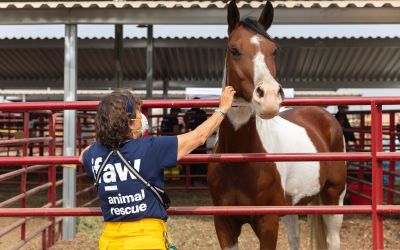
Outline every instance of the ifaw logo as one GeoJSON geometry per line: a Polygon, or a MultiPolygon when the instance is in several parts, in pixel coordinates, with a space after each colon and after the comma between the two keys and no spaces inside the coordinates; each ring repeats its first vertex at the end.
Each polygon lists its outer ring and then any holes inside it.
{"type": "MultiPolygon", "coordinates": [[[[122,165],[121,163],[117,163],[113,164],[108,163],[104,168],[98,183],[100,183],[104,180],[104,184],[112,184],[110,185],[105,185],[105,191],[111,191],[118,190],[118,189],[117,185],[111,185],[117,182],[117,180],[123,182],[127,180],[129,175],[130,180],[136,179],[136,177],[129,171],[127,167],[122,165]]],[[[102,157],[99,157],[95,159],[93,158],[91,159],[92,165],[92,169],[93,173],[97,173],[101,165],[103,160],[102,157]]],[[[140,167],[141,159],[136,159],[134,162],[133,166],[139,173],[140,167]]]]}

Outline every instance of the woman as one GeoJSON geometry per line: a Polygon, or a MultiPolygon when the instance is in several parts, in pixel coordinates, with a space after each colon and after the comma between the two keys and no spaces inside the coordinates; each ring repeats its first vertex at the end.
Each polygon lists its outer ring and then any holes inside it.
{"type": "MultiPolygon", "coordinates": [[[[80,156],[80,161],[84,166],[89,177],[94,178],[103,162],[110,151],[117,148],[142,177],[156,187],[163,188],[164,184],[163,175],[163,168],[176,166],[177,161],[184,157],[206,141],[208,137],[212,135],[222,122],[226,113],[231,107],[235,90],[229,85],[223,92],[220,98],[220,105],[211,117],[191,132],[175,136],[165,136],[140,138],[138,131],[142,131],[142,114],[140,110],[140,103],[128,90],[118,90],[102,98],[96,114],[96,143],[85,149],[80,156]]],[[[99,249],[166,249],[168,245],[168,238],[165,223],[167,216],[165,209],[161,203],[153,193],[127,169],[118,156],[111,155],[99,175],[98,190],[102,212],[105,223],[102,234],[99,240],[99,249]]]]}

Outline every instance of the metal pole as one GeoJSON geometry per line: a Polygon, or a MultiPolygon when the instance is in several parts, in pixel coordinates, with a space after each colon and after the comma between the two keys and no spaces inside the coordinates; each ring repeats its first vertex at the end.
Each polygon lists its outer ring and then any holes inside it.
{"type": "Polygon", "coordinates": [[[373,244],[373,249],[375,250],[384,248],[383,223],[383,218],[382,214],[379,214],[377,210],[377,206],[382,205],[383,199],[383,180],[382,163],[377,157],[377,152],[382,152],[382,106],[378,104],[377,105],[375,101],[371,101],[371,137],[372,171],[372,222],[373,244]]]}
{"type": "MultiPolygon", "coordinates": [[[[65,44],[64,75],[64,101],[76,101],[77,75],[77,24],[73,25],[65,25],[65,44]]],[[[65,110],[64,113],[63,146],[63,152],[64,156],[76,156],[76,110],[65,110]]],[[[71,208],[76,206],[76,170],[72,168],[63,168],[63,208],[71,208]]],[[[72,240],[75,236],[76,217],[64,217],[63,220],[62,236],[63,240],[72,240]]]]}
{"type": "MultiPolygon", "coordinates": [[[[48,190],[48,201],[51,205],[51,207],[56,207],[56,170],[55,165],[50,165],[48,169],[48,180],[51,184],[51,186],[48,190]]],[[[48,126],[49,136],[53,138],[50,142],[48,148],[49,152],[49,156],[55,156],[56,154],[56,131],[55,131],[57,115],[55,114],[50,114],[49,117],[48,126]]],[[[49,221],[51,222],[51,225],[48,231],[49,237],[48,242],[49,240],[49,246],[53,245],[55,241],[55,228],[56,226],[55,217],[49,217],[49,221]]]]}
{"type": "MultiPolygon", "coordinates": [[[[396,139],[395,119],[395,115],[394,111],[391,111],[389,115],[390,119],[389,123],[390,129],[390,152],[394,152],[396,151],[395,147],[396,139]]],[[[395,165],[396,161],[395,160],[391,160],[389,165],[388,184],[390,189],[394,190],[395,188],[395,178],[393,174],[395,171],[395,165]]],[[[394,204],[394,195],[393,191],[389,191],[387,195],[387,200],[388,204],[394,204]]]]}
{"type": "Polygon", "coordinates": [[[148,24],[147,29],[147,37],[146,58],[146,96],[147,100],[152,98],[153,78],[153,50],[154,46],[153,33],[153,26],[148,24]]]}
{"type": "MultiPolygon", "coordinates": [[[[148,24],[147,29],[147,39],[146,60],[146,96],[147,100],[152,98],[153,80],[153,50],[154,46],[153,31],[153,26],[148,24]]],[[[152,110],[150,109],[148,110],[149,120],[148,118],[149,126],[149,134],[153,133],[152,132],[152,110]]]]}
{"type": "Polygon", "coordinates": [[[168,93],[169,83],[168,79],[163,79],[163,98],[166,99],[168,98],[168,93]]]}
{"type": "Polygon", "coordinates": [[[120,89],[123,85],[123,72],[122,68],[123,42],[123,25],[115,25],[115,37],[114,48],[115,68],[115,75],[116,87],[120,89]]]}
{"type": "MultiPolygon", "coordinates": [[[[169,81],[167,79],[163,79],[163,99],[168,99],[168,89],[169,81]]],[[[167,110],[165,107],[163,110],[163,114],[164,116],[167,115],[167,110]]]]}
{"type": "MultiPolygon", "coordinates": [[[[27,190],[27,165],[23,165],[22,168],[24,171],[22,175],[21,173],[21,185],[20,183],[21,188],[21,192],[24,196],[22,198],[20,202],[21,206],[21,208],[26,208],[26,203],[27,198],[26,194],[27,190]]],[[[29,138],[29,127],[30,113],[27,111],[23,113],[23,138],[29,138]]],[[[26,238],[26,223],[24,222],[21,226],[21,240],[25,240],[26,238]]],[[[22,155],[24,157],[26,157],[28,152],[28,142],[27,142],[23,144],[22,155]]]]}
{"type": "MultiPolygon", "coordinates": [[[[365,151],[366,150],[365,147],[366,147],[365,142],[365,130],[364,132],[365,126],[365,115],[363,112],[360,117],[360,128],[361,132],[360,133],[359,148],[361,151],[365,151]]],[[[365,170],[365,162],[363,161],[361,161],[359,166],[358,175],[358,179],[360,180],[364,180],[365,170]]],[[[363,184],[364,186],[363,182],[359,182],[358,185],[358,189],[359,193],[363,193],[363,188],[364,190],[363,184]]]]}

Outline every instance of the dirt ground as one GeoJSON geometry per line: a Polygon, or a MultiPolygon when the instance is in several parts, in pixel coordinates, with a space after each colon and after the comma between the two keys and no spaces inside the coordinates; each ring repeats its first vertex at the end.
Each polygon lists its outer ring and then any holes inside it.
{"type": "MultiPolygon", "coordinates": [[[[203,250],[220,249],[218,243],[214,228],[212,216],[171,216],[166,224],[178,249],[196,249],[203,250]]],[[[341,231],[342,249],[372,249],[372,232],[370,216],[360,215],[345,215],[343,226],[341,231]]],[[[51,248],[51,250],[62,250],[79,249],[84,245],[86,249],[97,249],[97,239],[101,231],[101,218],[87,217],[80,220],[79,231],[77,238],[73,241],[61,241],[51,248]]],[[[212,205],[208,191],[194,191],[190,192],[180,191],[169,191],[174,206],[212,205]]],[[[400,218],[393,218],[385,218],[385,249],[399,249],[400,237],[400,218]]],[[[239,249],[259,249],[258,240],[249,225],[245,225],[242,230],[239,240],[239,249]]],[[[300,219],[301,240],[300,245],[301,249],[310,249],[309,234],[309,226],[304,215],[300,219]]],[[[289,249],[286,236],[286,228],[282,225],[279,232],[278,249],[289,249]]]]}
{"type": "MultiPolygon", "coordinates": [[[[212,216],[171,216],[166,224],[178,249],[194,249],[205,250],[220,249],[218,243],[214,228],[212,216]]],[[[371,224],[370,216],[364,215],[345,215],[343,226],[341,231],[342,249],[372,249],[371,224]]],[[[71,241],[59,241],[49,249],[53,250],[92,249],[97,249],[97,240],[102,228],[102,221],[100,217],[81,217],[79,220],[78,232],[76,238],[71,241]]],[[[169,191],[172,201],[172,206],[207,205],[211,205],[211,201],[209,196],[208,191],[169,191]]],[[[400,237],[400,217],[389,217],[385,219],[384,229],[385,231],[385,249],[399,249],[400,237]]],[[[239,249],[258,249],[259,247],[257,238],[251,229],[249,225],[244,225],[239,240],[239,249]]],[[[301,216],[300,221],[300,249],[310,249],[309,234],[309,227],[305,216],[301,216]]],[[[19,236],[19,230],[14,230],[13,234],[4,236],[0,240],[0,249],[9,249],[19,236]]],[[[286,237],[286,230],[283,224],[279,229],[278,249],[289,249],[286,237]]],[[[22,248],[32,250],[41,249],[41,237],[39,236],[34,241],[22,248]]],[[[0,226],[2,228],[11,223],[12,218],[0,218],[0,226]]],[[[30,228],[34,228],[35,224],[39,225],[46,219],[35,219],[28,224],[30,228]]]]}

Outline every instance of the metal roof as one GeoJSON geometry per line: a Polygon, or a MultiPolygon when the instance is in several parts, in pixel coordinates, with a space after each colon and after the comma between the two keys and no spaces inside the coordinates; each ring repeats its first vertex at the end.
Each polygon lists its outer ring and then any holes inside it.
{"type": "MultiPolygon", "coordinates": [[[[5,99],[7,101],[40,101],[63,100],[64,94],[64,89],[40,89],[36,90],[28,89],[10,89],[4,90],[0,89],[0,102],[5,99]]],[[[355,92],[321,91],[293,91],[295,97],[320,97],[355,96],[360,96],[361,94],[355,92]]],[[[152,98],[157,99],[188,99],[188,95],[187,90],[169,90],[167,95],[161,90],[153,91],[152,98]]],[[[98,100],[105,95],[110,93],[114,90],[77,90],[77,100],[98,100]]],[[[204,96],[209,88],[196,88],[201,94],[201,99],[214,98],[218,98],[214,95],[204,96]]],[[[132,93],[142,98],[146,98],[146,90],[133,90],[132,93]]],[[[221,88],[213,88],[213,93],[220,93],[221,88]]],[[[194,96],[198,97],[198,94],[194,96]]]]}
{"type": "MultiPolygon", "coordinates": [[[[274,40],[280,45],[281,49],[277,56],[277,77],[284,87],[334,90],[338,88],[389,87],[398,87],[400,83],[400,38],[360,39],[355,38],[345,39],[293,39],[286,38],[274,40]]],[[[163,38],[155,39],[154,60],[154,89],[162,89],[163,80],[168,80],[170,89],[182,89],[193,86],[198,87],[219,87],[222,76],[225,53],[226,39],[163,38]]],[[[63,88],[64,39],[2,39],[0,43],[0,88],[25,88],[41,89],[49,87],[54,88],[63,88]]],[[[114,88],[114,39],[80,39],[78,43],[78,89],[101,89],[114,88]]],[[[124,81],[125,86],[137,89],[145,89],[146,72],[145,68],[146,62],[145,38],[124,39],[123,61],[124,81]]]]}
{"type": "MultiPolygon", "coordinates": [[[[178,1],[174,0],[152,1],[130,0],[125,0],[111,1],[107,0],[89,1],[82,0],[74,1],[62,1],[50,0],[46,1],[30,0],[24,1],[12,0],[6,2],[0,3],[0,8],[111,8],[109,7],[118,8],[225,8],[226,4],[231,0],[222,0],[178,1]]],[[[391,0],[325,0],[321,1],[315,0],[280,0],[271,2],[275,8],[327,8],[332,6],[342,8],[353,7],[357,7],[361,8],[366,7],[400,7],[399,1],[391,0]]],[[[238,0],[236,5],[240,8],[248,7],[257,8],[265,4],[266,0],[238,0]]]]}
{"type": "MultiPolygon", "coordinates": [[[[4,2],[0,3],[0,24],[58,24],[91,23],[126,24],[130,23],[141,24],[226,24],[226,1],[214,1],[209,1],[32,1],[4,2]]],[[[275,8],[275,24],[356,23],[400,23],[400,17],[399,13],[400,1],[380,0],[376,1],[352,0],[346,1],[338,0],[336,1],[272,1],[275,8]]],[[[246,1],[240,0],[236,2],[241,11],[242,16],[258,14],[254,10],[263,8],[265,1],[246,1]]]]}
{"type": "MultiPolygon", "coordinates": [[[[4,90],[0,89],[0,103],[2,101],[1,97],[5,97],[8,101],[26,101],[63,100],[64,93],[64,89],[40,89],[36,90],[28,89],[10,89],[4,90]]],[[[171,99],[193,99],[190,97],[198,97],[200,92],[201,99],[215,98],[220,92],[222,88],[212,88],[212,95],[204,95],[208,93],[209,88],[196,88],[198,91],[196,95],[188,96],[187,90],[176,90],[168,91],[167,97],[171,99]]],[[[321,97],[328,96],[326,97],[339,96],[360,96],[361,94],[354,92],[321,91],[293,91],[294,97],[321,97]]],[[[105,95],[110,93],[114,90],[77,90],[77,100],[98,100],[105,95]]],[[[165,99],[166,97],[164,92],[155,90],[152,94],[152,98],[157,99],[165,99]]],[[[142,98],[146,98],[146,90],[134,90],[131,91],[134,95],[142,98]]],[[[290,91],[293,89],[283,89],[290,91]]]]}

